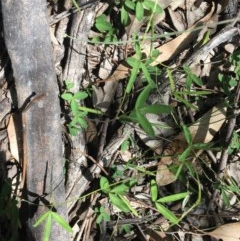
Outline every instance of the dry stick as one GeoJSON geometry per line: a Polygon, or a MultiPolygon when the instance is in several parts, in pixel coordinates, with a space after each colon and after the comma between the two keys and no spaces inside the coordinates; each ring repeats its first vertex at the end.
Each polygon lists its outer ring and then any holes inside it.
{"type": "MultiPolygon", "coordinates": [[[[238,83],[238,84],[235,97],[234,98],[234,102],[233,107],[234,105],[234,110],[228,122],[226,138],[225,139],[225,145],[223,149],[221,154],[219,167],[218,169],[217,180],[221,180],[223,178],[224,174],[224,170],[226,169],[228,158],[228,147],[231,141],[231,139],[234,129],[236,122],[236,114],[235,112],[238,108],[238,103],[240,96],[240,83],[238,83]]],[[[219,192],[219,190],[217,189],[215,189],[213,193],[208,207],[211,211],[213,203],[217,196],[219,192]]]]}

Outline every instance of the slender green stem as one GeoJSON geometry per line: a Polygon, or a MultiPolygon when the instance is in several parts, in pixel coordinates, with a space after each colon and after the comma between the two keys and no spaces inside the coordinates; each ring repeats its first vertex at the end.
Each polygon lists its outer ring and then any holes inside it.
{"type": "Polygon", "coordinates": [[[105,113],[99,110],[94,109],[82,106],[79,106],[79,110],[91,113],[101,115],[105,115],[105,113]]]}

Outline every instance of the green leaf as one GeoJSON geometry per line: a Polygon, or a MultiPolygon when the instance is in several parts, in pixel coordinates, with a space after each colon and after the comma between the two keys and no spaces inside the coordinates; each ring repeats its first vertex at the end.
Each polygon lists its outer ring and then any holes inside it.
{"type": "Polygon", "coordinates": [[[51,230],[51,224],[52,226],[51,221],[52,217],[51,213],[53,212],[50,211],[46,221],[44,232],[44,241],[49,241],[51,230]]]}
{"type": "Polygon", "coordinates": [[[101,177],[100,182],[100,187],[103,192],[108,193],[110,192],[110,187],[108,179],[105,177],[101,177]]]}
{"type": "Polygon", "coordinates": [[[39,225],[50,215],[51,211],[48,211],[45,213],[40,217],[39,218],[34,224],[33,227],[37,227],[39,225]]]}
{"type": "Polygon", "coordinates": [[[139,21],[143,20],[144,14],[144,10],[142,2],[138,1],[136,5],[136,12],[135,10],[136,14],[136,17],[138,21],[139,21]]]}
{"type": "Polygon", "coordinates": [[[157,5],[157,1],[153,2],[155,1],[145,0],[144,1],[144,3],[143,1],[145,8],[146,6],[146,9],[150,10],[154,13],[162,14],[163,12],[163,11],[162,7],[158,4],[157,5]]]}
{"type": "Polygon", "coordinates": [[[126,234],[129,234],[133,228],[134,227],[130,224],[124,224],[120,226],[119,232],[121,235],[124,231],[126,234]]]}
{"type": "Polygon", "coordinates": [[[203,84],[202,80],[194,74],[191,74],[191,78],[193,79],[193,82],[199,86],[202,86],[203,84]]]}
{"type": "Polygon", "coordinates": [[[68,125],[70,135],[74,136],[78,136],[77,135],[80,130],[80,129],[74,126],[68,125]]]}
{"type": "Polygon", "coordinates": [[[80,8],[76,0],[72,0],[72,2],[75,8],[79,11],[80,11],[80,8]]]}
{"type": "Polygon", "coordinates": [[[126,60],[128,64],[132,67],[133,67],[137,64],[135,63],[140,61],[139,60],[133,57],[128,57],[126,60]]]}
{"type": "Polygon", "coordinates": [[[98,224],[100,224],[102,222],[103,218],[103,214],[99,214],[97,217],[96,222],[98,224]]]}
{"type": "Polygon", "coordinates": [[[134,65],[132,70],[131,73],[130,77],[128,81],[128,83],[126,88],[126,92],[128,95],[131,91],[134,84],[136,80],[139,69],[140,63],[140,61],[136,61],[135,65],[134,65]]]}
{"type": "Polygon", "coordinates": [[[172,107],[167,105],[154,104],[152,105],[146,106],[140,109],[141,112],[144,113],[162,114],[163,113],[171,113],[172,109],[172,107]]]}
{"type": "Polygon", "coordinates": [[[69,224],[59,215],[55,212],[52,212],[52,216],[57,223],[67,231],[70,233],[74,232],[73,231],[69,224]]]}
{"type": "Polygon", "coordinates": [[[134,39],[135,43],[134,48],[135,46],[136,55],[138,60],[141,61],[142,57],[141,47],[139,41],[139,36],[136,34],[134,34],[134,39]]]}
{"type": "Polygon", "coordinates": [[[109,193],[109,197],[112,204],[114,205],[122,211],[125,212],[129,212],[130,210],[128,206],[126,204],[119,196],[115,194],[109,193]]]}
{"type": "Polygon", "coordinates": [[[174,93],[175,98],[179,100],[179,101],[183,103],[188,107],[191,109],[197,110],[196,109],[198,108],[192,104],[188,101],[187,101],[178,94],[176,93],[174,93]]]}
{"type": "Polygon", "coordinates": [[[156,202],[157,203],[155,203],[158,210],[161,214],[171,222],[174,224],[177,224],[179,221],[179,219],[168,209],[161,204],[156,202]]]}
{"type": "Polygon", "coordinates": [[[74,87],[74,83],[73,83],[69,81],[65,81],[67,91],[68,90],[69,90],[73,88],[74,87]]]}
{"type": "Polygon", "coordinates": [[[96,18],[96,20],[95,25],[96,27],[100,32],[104,32],[112,30],[113,28],[111,24],[107,19],[106,15],[104,14],[101,15],[96,18]]]}
{"type": "MultiPolygon", "coordinates": [[[[86,111],[79,111],[76,116],[79,118],[79,117],[82,118],[87,116],[88,114],[88,112],[86,111]]],[[[80,110],[80,107],[79,108],[80,110]]]]}
{"type": "Polygon", "coordinates": [[[80,100],[84,99],[88,97],[88,94],[85,92],[78,92],[74,94],[74,99],[80,100]]]}
{"type": "Polygon", "coordinates": [[[73,95],[70,93],[63,93],[61,96],[61,98],[67,101],[71,101],[73,99],[73,95]]]}
{"type": "Polygon", "coordinates": [[[72,100],[70,104],[71,110],[74,116],[75,115],[79,112],[79,111],[78,107],[79,109],[79,107],[78,103],[74,100],[72,100]]]}
{"type": "Polygon", "coordinates": [[[137,110],[142,108],[142,106],[143,108],[147,100],[152,89],[153,88],[149,85],[147,85],[139,95],[136,102],[135,109],[137,110]]]}
{"type": "Polygon", "coordinates": [[[108,222],[109,220],[110,222],[110,215],[104,212],[103,214],[102,212],[103,219],[108,222]]]}
{"type": "Polygon", "coordinates": [[[235,79],[231,79],[229,82],[230,87],[236,87],[238,83],[235,79]]]}
{"type": "Polygon", "coordinates": [[[192,150],[191,146],[188,146],[184,151],[179,157],[179,161],[181,162],[185,162],[189,156],[192,150]]]}
{"type": "Polygon", "coordinates": [[[209,150],[213,147],[213,143],[196,143],[191,146],[195,149],[205,150],[209,150]]]}
{"type": "Polygon", "coordinates": [[[121,145],[121,151],[124,152],[129,149],[129,146],[130,144],[128,140],[124,140],[124,141],[121,145]]]}
{"type": "Polygon", "coordinates": [[[78,121],[80,125],[83,129],[87,129],[88,125],[86,121],[82,118],[78,117],[78,121]]]}
{"type": "Polygon", "coordinates": [[[125,0],[124,3],[129,9],[134,10],[135,10],[135,3],[134,2],[129,0],[125,0]]]}
{"type": "Polygon", "coordinates": [[[151,77],[151,76],[145,64],[141,62],[141,65],[140,65],[145,78],[146,78],[147,81],[151,88],[154,88],[155,86],[155,84],[151,77]]]}
{"type": "Polygon", "coordinates": [[[141,112],[137,111],[136,112],[136,116],[139,123],[148,136],[153,137],[155,136],[154,130],[151,124],[145,116],[145,114],[144,116],[141,112]]]}
{"type": "Polygon", "coordinates": [[[230,201],[228,196],[225,191],[226,190],[221,189],[221,195],[224,203],[227,207],[230,206],[230,201]]]}
{"type": "Polygon", "coordinates": [[[158,188],[155,180],[153,178],[151,181],[151,198],[154,203],[157,199],[158,195],[158,188]]]}
{"type": "Polygon", "coordinates": [[[133,208],[129,202],[124,196],[120,195],[118,195],[127,206],[132,213],[136,216],[138,217],[138,215],[137,211],[133,208]]]}
{"type": "Polygon", "coordinates": [[[129,17],[128,13],[125,8],[126,7],[122,6],[121,11],[121,22],[125,27],[127,25],[129,21],[129,17]]]}
{"type": "Polygon", "coordinates": [[[158,199],[157,202],[164,203],[172,202],[177,201],[183,199],[190,194],[188,193],[190,192],[182,192],[184,193],[180,193],[171,195],[158,199]]]}
{"type": "Polygon", "coordinates": [[[111,193],[119,194],[120,195],[124,195],[129,189],[129,187],[128,186],[124,184],[121,184],[117,186],[112,189],[111,188],[111,193]]]}
{"type": "Polygon", "coordinates": [[[182,125],[184,136],[188,144],[191,145],[192,143],[192,136],[190,132],[188,127],[184,124],[182,125]]]}

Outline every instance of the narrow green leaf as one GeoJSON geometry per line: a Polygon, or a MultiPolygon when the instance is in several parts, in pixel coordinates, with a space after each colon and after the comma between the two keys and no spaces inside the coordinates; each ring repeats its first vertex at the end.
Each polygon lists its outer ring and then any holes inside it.
{"type": "Polygon", "coordinates": [[[101,188],[103,192],[108,193],[110,191],[109,182],[107,178],[105,177],[101,177],[100,182],[100,188],[101,188]]]}
{"type": "Polygon", "coordinates": [[[197,110],[196,109],[198,108],[192,104],[188,101],[187,101],[179,95],[175,93],[174,94],[175,98],[179,100],[179,101],[183,103],[188,107],[191,109],[197,110]]]}
{"type": "Polygon", "coordinates": [[[79,12],[80,10],[80,8],[76,0],[72,0],[74,6],[79,12]]]}
{"type": "Polygon", "coordinates": [[[145,64],[141,62],[141,68],[145,78],[146,78],[147,81],[151,88],[154,88],[155,86],[155,84],[151,77],[151,76],[145,64]]]}
{"type": "Polygon", "coordinates": [[[109,197],[112,204],[114,205],[122,211],[125,212],[129,212],[130,210],[128,206],[126,204],[119,196],[115,194],[109,193],[109,197]]]}
{"type": "Polygon", "coordinates": [[[198,86],[202,86],[203,84],[202,80],[194,74],[191,74],[191,77],[194,83],[198,85],[198,86]]]}
{"type": "Polygon", "coordinates": [[[44,231],[44,241],[49,241],[50,237],[52,223],[51,222],[52,217],[51,212],[51,210],[47,218],[44,231]]]}
{"type": "Polygon", "coordinates": [[[139,41],[139,36],[136,34],[134,34],[134,36],[135,46],[134,44],[136,55],[138,60],[141,61],[142,57],[141,47],[139,41]]]}
{"type": "Polygon", "coordinates": [[[39,218],[34,224],[33,227],[36,227],[40,224],[50,215],[51,211],[48,211],[45,213],[40,217],[39,218]]]}
{"type": "Polygon", "coordinates": [[[168,209],[159,203],[155,202],[157,203],[155,203],[158,210],[161,214],[171,222],[174,224],[177,224],[179,221],[179,219],[175,216],[173,212],[172,212],[168,209]]]}
{"type": "Polygon", "coordinates": [[[131,91],[134,84],[136,80],[139,69],[140,64],[139,61],[136,61],[136,63],[133,67],[133,68],[131,72],[130,79],[129,77],[128,83],[126,88],[126,92],[128,95],[131,91]]]}
{"type": "Polygon", "coordinates": [[[57,223],[67,231],[70,233],[74,232],[73,231],[69,224],[59,215],[55,212],[52,212],[52,216],[57,223]]]}
{"type": "Polygon", "coordinates": [[[186,86],[187,90],[190,90],[191,88],[192,83],[192,79],[190,74],[188,74],[186,78],[186,86]]]}
{"type": "Polygon", "coordinates": [[[185,124],[182,125],[184,136],[188,144],[191,145],[192,143],[192,136],[188,128],[185,124]]]}
{"type": "Polygon", "coordinates": [[[138,21],[141,21],[142,20],[144,16],[144,12],[143,3],[139,1],[138,1],[136,5],[136,12],[135,10],[136,14],[136,17],[138,21]]]}
{"type": "Polygon", "coordinates": [[[70,93],[63,93],[61,96],[61,98],[67,101],[71,101],[73,97],[74,96],[70,93]]]}
{"type": "Polygon", "coordinates": [[[196,143],[191,146],[195,149],[208,150],[209,150],[213,147],[213,143],[196,143]]]}
{"type": "Polygon", "coordinates": [[[137,111],[136,110],[136,115],[139,123],[148,136],[153,137],[155,136],[154,130],[151,124],[148,120],[141,112],[137,111]]]}
{"type": "Polygon", "coordinates": [[[143,108],[147,100],[152,89],[153,88],[149,85],[147,85],[139,95],[136,102],[135,109],[137,110],[142,108],[142,106],[143,108]]]}
{"type": "Polygon", "coordinates": [[[168,105],[153,104],[153,105],[146,106],[140,109],[141,113],[149,113],[158,114],[167,113],[167,114],[172,112],[172,107],[168,105]]]}
{"type": "Polygon", "coordinates": [[[227,207],[230,206],[230,201],[228,196],[225,191],[226,190],[221,189],[221,195],[224,203],[227,207]]]}
{"type": "Polygon", "coordinates": [[[128,24],[129,20],[129,16],[127,11],[126,10],[124,6],[122,6],[121,11],[121,21],[124,26],[126,26],[128,24]]]}
{"type": "Polygon", "coordinates": [[[136,210],[132,207],[130,203],[123,195],[119,195],[119,196],[122,200],[127,206],[132,213],[137,217],[138,217],[138,214],[136,210]]]}
{"type": "Polygon", "coordinates": [[[151,181],[151,198],[154,203],[157,199],[158,195],[158,188],[155,180],[153,178],[151,181]]]}
{"type": "Polygon", "coordinates": [[[190,192],[182,192],[184,193],[179,193],[171,195],[158,199],[157,202],[164,203],[172,202],[177,201],[183,199],[190,194],[188,193],[190,192]]]}
{"type": "Polygon", "coordinates": [[[88,94],[85,92],[78,92],[74,94],[74,98],[78,100],[80,100],[84,99],[88,97],[88,94]]]}
{"type": "Polygon", "coordinates": [[[122,183],[122,184],[119,185],[111,189],[111,193],[115,193],[120,195],[124,195],[129,189],[130,188],[126,185],[122,183]]]}
{"type": "Polygon", "coordinates": [[[191,146],[188,146],[184,151],[179,157],[179,161],[181,162],[185,162],[191,153],[192,149],[191,146]]]}
{"type": "Polygon", "coordinates": [[[182,90],[184,91],[175,91],[174,93],[182,95],[197,96],[212,94],[212,92],[210,91],[202,91],[204,90],[198,91],[191,91],[193,90],[188,91],[182,90]]]}

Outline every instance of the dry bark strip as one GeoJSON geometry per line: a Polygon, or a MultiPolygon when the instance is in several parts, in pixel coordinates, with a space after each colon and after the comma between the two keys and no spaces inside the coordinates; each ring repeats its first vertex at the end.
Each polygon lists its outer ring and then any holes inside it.
{"type": "MultiPolygon", "coordinates": [[[[43,240],[44,224],[33,229],[33,225],[40,216],[48,210],[48,206],[51,202],[58,213],[67,219],[64,184],[62,149],[60,113],[60,108],[58,96],[58,86],[53,61],[52,52],[47,15],[46,2],[43,0],[10,0],[1,2],[2,8],[5,41],[12,64],[18,101],[18,105],[20,108],[33,92],[42,97],[34,100],[24,114],[24,125],[23,138],[25,141],[23,150],[25,150],[24,159],[27,170],[26,195],[26,199],[34,204],[26,203],[27,209],[25,212],[26,217],[26,226],[28,233],[26,240],[43,240]]],[[[69,235],[59,226],[53,223],[50,240],[70,240],[69,235]]]]}

